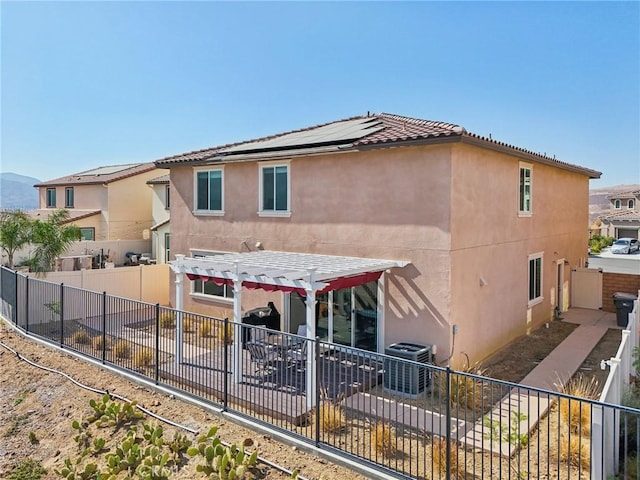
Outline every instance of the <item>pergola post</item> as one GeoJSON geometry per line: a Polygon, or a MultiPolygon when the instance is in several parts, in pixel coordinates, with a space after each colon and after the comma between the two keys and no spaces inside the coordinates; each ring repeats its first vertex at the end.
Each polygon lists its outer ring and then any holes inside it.
{"type": "Polygon", "coordinates": [[[241,304],[242,288],[242,281],[237,276],[237,270],[236,273],[236,277],[233,282],[234,299],[233,318],[234,324],[233,347],[233,380],[236,384],[241,383],[242,379],[242,327],[240,326],[242,322],[241,304]]]}
{"type": "Polygon", "coordinates": [[[309,269],[309,285],[305,288],[306,294],[306,329],[307,333],[306,358],[306,390],[307,408],[311,409],[315,406],[317,382],[316,369],[314,363],[315,352],[316,352],[314,341],[315,340],[316,324],[315,306],[316,302],[316,291],[313,286],[315,269],[309,269]]]}
{"type": "Polygon", "coordinates": [[[183,295],[184,275],[181,266],[185,255],[181,254],[176,254],[176,265],[177,269],[173,270],[176,272],[175,287],[175,299],[176,321],[175,358],[176,365],[180,365],[183,360],[183,295]]]}

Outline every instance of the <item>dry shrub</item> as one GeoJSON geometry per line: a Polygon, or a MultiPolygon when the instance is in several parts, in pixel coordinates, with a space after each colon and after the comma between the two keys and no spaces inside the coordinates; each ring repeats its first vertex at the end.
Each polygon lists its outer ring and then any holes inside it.
{"type": "Polygon", "coordinates": [[[123,359],[129,358],[131,354],[131,348],[127,342],[123,340],[119,340],[113,347],[113,351],[116,358],[123,359]]]}
{"type": "Polygon", "coordinates": [[[76,344],[79,344],[88,345],[92,344],[92,338],[87,332],[83,330],[79,330],[74,333],[71,337],[71,341],[76,344]]]}
{"type": "MultiPolygon", "coordinates": [[[[224,323],[217,322],[216,328],[216,332],[215,336],[220,342],[224,343],[225,335],[225,327],[224,323]]],[[[227,346],[233,344],[234,332],[234,323],[228,323],[226,329],[227,346]]]]}
{"type": "MultiPolygon", "coordinates": [[[[461,374],[455,373],[449,374],[450,380],[450,401],[451,405],[458,405],[462,407],[473,409],[481,405],[487,385],[484,381],[463,374],[471,374],[479,376],[484,376],[486,372],[477,363],[472,366],[467,366],[460,370],[461,374]]],[[[444,371],[438,374],[439,389],[443,395],[446,391],[446,387],[447,375],[444,371]]]]}
{"type": "Polygon", "coordinates": [[[175,324],[175,312],[171,311],[162,311],[159,316],[159,321],[160,327],[165,329],[174,328],[175,324]]]}
{"type": "MultiPolygon", "coordinates": [[[[432,453],[432,460],[435,472],[440,474],[440,479],[445,477],[447,469],[447,444],[446,439],[441,438],[433,442],[432,453]]],[[[465,478],[465,472],[459,470],[458,459],[458,450],[455,441],[450,441],[450,468],[451,478],[456,480],[465,478]]]]}
{"type": "Polygon", "coordinates": [[[103,346],[103,338],[101,334],[100,336],[94,337],[93,340],[93,345],[94,349],[98,350],[102,350],[104,346],[104,350],[112,348],[111,347],[111,342],[109,336],[104,339],[105,341],[103,346]]]}
{"type": "Polygon", "coordinates": [[[192,315],[184,314],[182,320],[183,331],[189,333],[193,332],[195,329],[195,320],[192,315]]]}
{"type": "Polygon", "coordinates": [[[389,458],[395,456],[396,452],[395,443],[395,430],[385,421],[376,424],[372,432],[372,439],[376,452],[384,457],[389,458]]]}
{"type": "MultiPolygon", "coordinates": [[[[575,399],[571,399],[562,397],[559,401],[560,418],[572,434],[577,434],[583,436],[590,436],[591,426],[591,404],[575,399]]],[[[580,374],[570,381],[566,386],[560,385],[560,391],[565,394],[580,398],[596,400],[599,396],[598,380],[594,377],[588,380],[584,375],[580,374]]]]}
{"type": "Polygon", "coordinates": [[[198,328],[198,332],[200,337],[210,337],[212,332],[212,329],[210,321],[206,320],[204,322],[200,324],[198,328]]]}
{"type": "Polygon", "coordinates": [[[134,360],[134,365],[137,367],[148,367],[153,365],[154,359],[154,353],[152,349],[145,347],[135,352],[134,360]]]}
{"type": "Polygon", "coordinates": [[[563,432],[560,437],[560,460],[568,463],[582,470],[588,471],[590,467],[590,438],[573,434],[569,436],[563,432]]]}
{"type": "Polygon", "coordinates": [[[339,405],[335,405],[329,402],[327,403],[322,403],[318,411],[320,417],[319,421],[323,431],[334,433],[337,433],[345,429],[347,425],[347,420],[343,408],[339,405]]]}

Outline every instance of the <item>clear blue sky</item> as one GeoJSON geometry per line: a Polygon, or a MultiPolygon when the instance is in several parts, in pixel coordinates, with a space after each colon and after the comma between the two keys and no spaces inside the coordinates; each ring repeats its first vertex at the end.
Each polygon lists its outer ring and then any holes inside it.
{"type": "Polygon", "coordinates": [[[1,170],[48,179],[103,165],[155,160],[165,156],[229,142],[238,141],[371,112],[386,112],[459,124],[475,133],[604,172],[602,180],[592,182],[592,187],[640,182],[640,4],[636,2],[573,2],[355,3],[79,2],[1,2],[1,170]]]}

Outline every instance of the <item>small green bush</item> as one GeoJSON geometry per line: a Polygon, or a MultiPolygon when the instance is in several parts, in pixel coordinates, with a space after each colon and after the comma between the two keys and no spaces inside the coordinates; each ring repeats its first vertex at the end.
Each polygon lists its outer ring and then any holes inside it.
{"type": "Polygon", "coordinates": [[[27,458],[23,460],[13,469],[9,475],[8,480],[39,480],[43,475],[47,473],[46,469],[44,469],[39,461],[27,458]]]}

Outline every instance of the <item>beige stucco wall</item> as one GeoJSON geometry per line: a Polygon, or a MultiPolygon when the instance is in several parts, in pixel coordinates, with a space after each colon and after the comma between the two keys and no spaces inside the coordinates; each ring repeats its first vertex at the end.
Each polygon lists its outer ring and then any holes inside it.
{"type": "MultiPolygon", "coordinates": [[[[462,144],[437,145],[374,150],[366,153],[348,153],[291,160],[291,216],[287,218],[258,217],[258,164],[253,162],[224,165],[225,216],[193,216],[193,168],[181,165],[171,169],[172,195],[172,254],[190,254],[190,248],[234,252],[251,250],[259,240],[266,249],[404,260],[412,264],[384,275],[385,294],[384,345],[400,340],[437,345],[439,363],[447,361],[453,345],[452,324],[459,328],[450,362],[459,366],[464,351],[473,359],[480,360],[509,340],[550,319],[555,301],[553,261],[562,257],[569,261],[565,267],[564,306],[568,306],[569,267],[577,264],[586,247],[588,210],[588,178],[535,163],[533,170],[533,217],[518,218],[518,188],[519,158],[462,144]],[[544,252],[544,302],[527,310],[527,278],[528,254],[544,252]],[[480,288],[480,276],[488,284],[480,288]]],[[[185,308],[218,316],[231,315],[230,303],[204,301],[185,295],[185,308]]],[[[243,303],[245,310],[267,302],[261,295],[244,290],[243,303]]]]}
{"type": "Polygon", "coordinates": [[[148,229],[153,225],[152,210],[152,204],[153,190],[145,183],[149,180],[167,173],[165,169],[155,169],[150,171],[109,183],[108,188],[108,208],[106,212],[108,224],[108,238],[112,240],[123,239],[143,239],[143,231],[148,229]]]}

